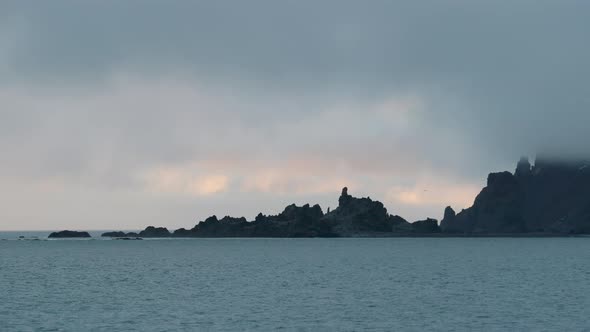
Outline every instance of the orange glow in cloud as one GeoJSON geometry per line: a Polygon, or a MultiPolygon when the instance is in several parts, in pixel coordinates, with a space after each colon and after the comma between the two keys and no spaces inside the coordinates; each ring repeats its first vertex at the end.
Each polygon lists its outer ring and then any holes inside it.
{"type": "Polygon", "coordinates": [[[465,208],[472,205],[474,199],[481,189],[479,186],[470,184],[433,183],[427,184],[423,182],[409,187],[393,187],[388,190],[386,196],[387,201],[394,203],[413,206],[428,205],[432,206],[439,205],[450,205],[456,208],[465,208]]]}
{"type": "Polygon", "coordinates": [[[201,196],[206,196],[222,192],[228,189],[229,179],[226,175],[198,175],[189,170],[181,168],[161,168],[147,172],[141,176],[146,185],[147,190],[154,193],[187,194],[201,196]]]}
{"type": "Polygon", "coordinates": [[[303,168],[297,169],[267,169],[258,171],[251,175],[246,176],[242,182],[241,186],[241,190],[247,192],[256,192],[280,194],[311,194],[338,193],[342,187],[353,185],[353,181],[342,177],[321,175],[317,176],[308,171],[303,168]]]}

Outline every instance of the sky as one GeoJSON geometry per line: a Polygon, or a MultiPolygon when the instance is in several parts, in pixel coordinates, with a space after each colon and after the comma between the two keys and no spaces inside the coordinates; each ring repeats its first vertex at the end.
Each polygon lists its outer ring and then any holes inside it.
{"type": "Polygon", "coordinates": [[[191,227],[211,214],[253,217],[259,212],[277,214],[288,204],[319,203],[324,210],[336,207],[341,188],[347,185],[351,195],[381,200],[389,211],[411,221],[432,217],[440,219],[447,204],[459,210],[470,206],[491,171],[513,170],[520,155],[587,156],[590,142],[590,42],[590,1],[383,1],[338,0],[162,1],[47,1],[7,0],[0,5],[0,230],[106,229],[142,229],[146,226],[191,227]]]}

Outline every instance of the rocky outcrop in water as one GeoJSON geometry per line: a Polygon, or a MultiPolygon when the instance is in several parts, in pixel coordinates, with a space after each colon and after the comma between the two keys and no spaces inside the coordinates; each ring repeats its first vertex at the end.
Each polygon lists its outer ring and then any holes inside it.
{"type": "Polygon", "coordinates": [[[47,237],[50,238],[90,238],[91,236],[88,232],[82,231],[73,231],[66,230],[58,232],[53,232],[47,237]]]}
{"type": "Polygon", "coordinates": [[[212,216],[199,223],[192,229],[186,233],[186,236],[215,237],[235,237],[242,233],[247,221],[244,217],[236,218],[226,216],[219,220],[216,216],[212,216]]]}
{"type": "Polygon", "coordinates": [[[135,232],[127,232],[117,231],[113,231],[111,232],[106,232],[101,234],[101,237],[121,238],[134,238],[139,237],[139,234],[135,232]]]}
{"type": "Polygon", "coordinates": [[[588,162],[580,161],[557,160],[548,158],[538,158],[532,167],[527,158],[521,158],[513,175],[509,172],[492,173],[488,176],[487,185],[476,198],[472,207],[462,211],[454,216],[449,210],[445,210],[445,217],[441,223],[441,229],[446,233],[489,234],[521,234],[532,233],[571,234],[590,233],[590,168],[588,162]]]}
{"type": "Polygon", "coordinates": [[[324,213],[319,205],[289,205],[278,215],[265,215],[261,213],[252,221],[241,218],[211,216],[190,229],[181,228],[171,233],[165,228],[148,227],[138,234],[110,232],[102,236],[125,237],[139,236],[144,237],[355,237],[378,236],[454,236],[458,234],[480,236],[510,234],[590,234],[590,164],[582,161],[568,161],[538,158],[533,167],[526,158],[521,158],[514,173],[502,172],[489,174],[486,185],[475,199],[473,206],[456,213],[450,205],[444,211],[444,216],[439,226],[437,220],[430,218],[410,223],[400,216],[390,214],[381,202],[373,200],[369,197],[361,198],[354,197],[348,193],[348,188],[343,188],[336,209],[324,213]]]}
{"type": "Polygon", "coordinates": [[[170,237],[171,235],[167,228],[161,227],[148,226],[147,228],[139,233],[139,237],[150,238],[157,238],[170,237]]]}
{"type": "Polygon", "coordinates": [[[356,198],[348,194],[348,188],[344,187],[342,191],[339,201],[338,207],[326,215],[323,219],[333,230],[333,232],[339,236],[357,236],[367,234],[387,233],[396,232],[412,232],[412,227],[408,222],[399,216],[391,216],[382,203],[378,201],[374,201],[370,198],[356,198]]]}
{"type": "MultiPolygon", "coordinates": [[[[339,206],[325,215],[319,205],[308,205],[298,206],[294,204],[289,205],[280,213],[276,215],[265,215],[261,213],[252,221],[248,221],[243,217],[237,218],[226,216],[221,219],[212,216],[200,222],[191,229],[180,228],[171,233],[165,228],[148,227],[137,236],[144,237],[342,237],[365,236],[391,236],[407,234],[434,233],[439,232],[437,221],[433,219],[411,223],[399,216],[389,214],[381,202],[366,198],[357,198],[348,194],[348,189],[344,188],[339,199],[339,206]]],[[[113,237],[132,237],[131,233],[117,232],[109,232],[102,235],[113,237]]]]}
{"type": "Polygon", "coordinates": [[[332,231],[331,227],[323,220],[324,214],[319,205],[310,206],[308,203],[300,207],[294,204],[286,207],[280,214],[273,216],[266,216],[259,214],[254,222],[256,225],[256,235],[272,236],[278,234],[287,237],[331,237],[336,236],[332,231]]]}
{"type": "Polygon", "coordinates": [[[234,218],[227,216],[219,220],[214,216],[210,217],[196,225],[193,229],[189,230],[180,229],[174,232],[173,236],[190,237],[304,237],[333,236],[328,225],[320,221],[324,214],[318,205],[311,206],[308,204],[301,206],[293,204],[286,207],[280,214],[266,216],[260,213],[253,222],[249,222],[244,218],[234,218]]]}

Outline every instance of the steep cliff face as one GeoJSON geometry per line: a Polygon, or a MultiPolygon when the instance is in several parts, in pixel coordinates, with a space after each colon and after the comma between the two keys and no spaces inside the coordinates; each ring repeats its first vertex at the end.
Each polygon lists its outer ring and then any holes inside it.
{"type": "Polygon", "coordinates": [[[523,215],[528,229],[535,231],[565,233],[590,233],[590,163],[583,161],[572,162],[568,161],[561,161],[557,162],[545,159],[537,160],[530,176],[521,178],[526,194],[523,215]]]}
{"type": "Polygon", "coordinates": [[[441,230],[448,233],[477,233],[490,234],[513,233],[590,233],[590,167],[583,161],[569,161],[545,159],[538,159],[533,167],[525,158],[519,162],[514,174],[507,172],[489,174],[486,186],[476,198],[473,206],[455,215],[450,207],[445,210],[445,216],[441,223],[441,230]]]}

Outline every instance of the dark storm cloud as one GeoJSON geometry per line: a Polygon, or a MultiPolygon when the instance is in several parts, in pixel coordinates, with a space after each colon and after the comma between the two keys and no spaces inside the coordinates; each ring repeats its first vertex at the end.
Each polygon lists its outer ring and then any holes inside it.
{"type": "Polygon", "coordinates": [[[440,110],[433,108],[431,117],[443,120],[445,125],[457,124],[457,130],[470,130],[476,125],[487,141],[493,141],[499,132],[511,132],[512,144],[524,131],[523,150],[537,143],[533,132],[560,130],[569,143],[582,129],[576,127],[579,121],[570,121],[586,114],[588,85],[584,82],[589,73],[590,48],[586,42],[588,3],[581,1],[547,1],[493,2],[451,1],[442,2],[338,1],[176,1],[172,2],[148,1],[140,3],[115,1],[88,2],[57,1],[53,2],[16,2],[4,4],[3,17],[20,22],[27,40],[18,43],[21,47],[14,51],[12,74],[3,80],[44,77],[52,81],[82,76],[81,80],[95,80],[121,68],[152,72],[181,70],[215,79],[257,80],[260,85],[289,89],[321,89],[327,93],[347,92],[369,99],[400,89],[436,89],[466,105],[452,105],[458,109],[443,109],[448,101],[442,100],[440,110]]]}

